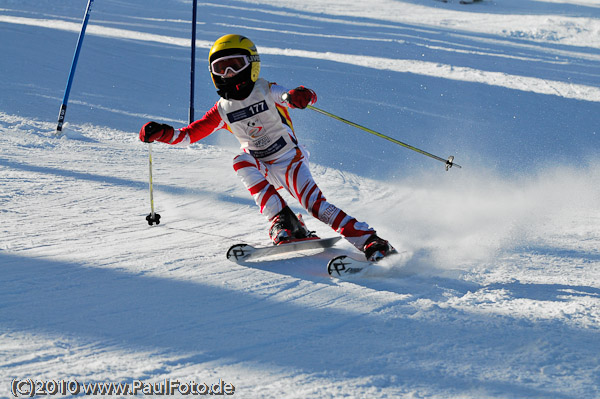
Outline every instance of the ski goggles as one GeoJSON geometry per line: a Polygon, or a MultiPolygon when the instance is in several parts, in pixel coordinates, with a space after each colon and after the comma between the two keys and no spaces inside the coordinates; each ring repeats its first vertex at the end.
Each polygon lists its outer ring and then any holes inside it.
{"type": "Polygon", "coordinates": [[[225,77],[229,71],[237,74],[246,68],[250,65],[252,61],[258,61],[260,60],[258,55],[251,56],[243,55],[233,55],[221,57],[215,60],[211,63],[211,72],[215,75],[225,77]]]}

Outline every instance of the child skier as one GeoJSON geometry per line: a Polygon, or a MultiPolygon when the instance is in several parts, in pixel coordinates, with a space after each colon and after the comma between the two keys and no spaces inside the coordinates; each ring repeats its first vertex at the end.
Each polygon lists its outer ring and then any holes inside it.
{"type": "Polygon", "coordinates": [[[278,245],[289,241],[314,238],[314,234],[307,230],[300,215],[296,216],[276,190],[283,187],[309,212],[316,218],[327,224],[365,254],[368,260],[378,260],[394,250],[388,242],[377,236],[374,229],[350,216],[326,200],[310,173],[307,152],[298,143],[287,107],[303,109],[317,100],[315,92],[302,86],[290,90],[259,77],[260,58],[254,43],[244,36],[231,34],[218,39],[209,51],[209,69],[220,99],[202,118],[185,127],[175,130],[169,125],[149,122],[140,129],[140,140],[147,142],[157,141],[174,145],[186,145],[196,142],[220,129],[228,129],[240,141],[242,152],[233,159],[233,168],[254,199],[260,210],[271,223],[269,235],[274,244],[278,245]]]}

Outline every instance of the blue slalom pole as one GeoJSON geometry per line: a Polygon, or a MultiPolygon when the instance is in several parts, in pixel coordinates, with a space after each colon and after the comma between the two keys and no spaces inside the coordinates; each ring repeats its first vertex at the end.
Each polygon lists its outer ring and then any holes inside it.
{"type": "Polygon", "coordinates": [[[191,57],[190,80],[190,98],[189,121],[190,125],[194,120],[194,98],[195,76],[195,60],[196,38],[197,2],[197,0],[193,0],[193,7],[192,26],[191,49],[191,57]]]}
{"type": "Polygon", "coordinates": [[[75,52],[73,58],[69,75],[62,103],[60,108],[57,127],[56,132],[57,135],[61,134],[66,112],[67,105],[72,83],[74,77],[75,71],[87,25],[92,8],[93,0],[88,0],[88,2],[82,25],[75,52]]]}

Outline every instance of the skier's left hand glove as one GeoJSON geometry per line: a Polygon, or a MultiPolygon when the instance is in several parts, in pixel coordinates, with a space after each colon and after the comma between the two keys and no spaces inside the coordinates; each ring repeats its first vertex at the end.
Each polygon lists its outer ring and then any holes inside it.
{"type": "Polygon", "coordinates": [[[161,124],[152,121],[145,124],[141,129],[139,135],[140,140],[144,142],[149,143],[156,141],[165,142],[167,143],[171,141],[174,133],[174,130],[172,126],[165,124],[161,124]]]}
{"type": "Polygon", "coordinates": [[[291,90],[283,95],[283,99],[289,104],[290,108],[295,108],[304,109],[309,105],[313,105],[317,100],[317,96],[314,91],[303,86],[300,86],[291,90]]]}

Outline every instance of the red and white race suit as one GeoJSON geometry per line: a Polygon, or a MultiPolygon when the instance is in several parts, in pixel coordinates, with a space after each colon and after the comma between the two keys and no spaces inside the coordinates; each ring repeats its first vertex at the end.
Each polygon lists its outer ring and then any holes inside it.
{"type": "Polygon", "coordinates": [[[186,145],[196,142],[220,129],[227,129],[240,141],[242,152],[234,158],[233,167],[240,179],[253,197],[261,212],[271,221],[287,204],[277,191],[284,187],[310,213],[343,236],[361,251],[367,238],[375,232],[366,223],[358,221],[327,201],[313,179],[309,169],[308,152],[298,144],[288,110],[288,105],[280,98],[288,90],[283,87],[259,78],[249,96],[243,100],[228,100],[221,98],[202,118],[175,132],[169,144],[176,145],[186,145]]]}

